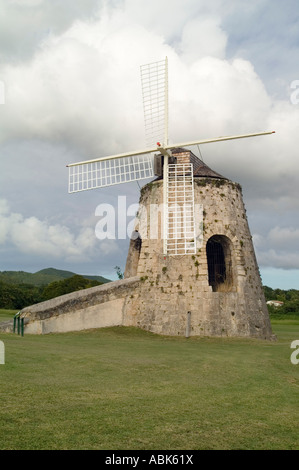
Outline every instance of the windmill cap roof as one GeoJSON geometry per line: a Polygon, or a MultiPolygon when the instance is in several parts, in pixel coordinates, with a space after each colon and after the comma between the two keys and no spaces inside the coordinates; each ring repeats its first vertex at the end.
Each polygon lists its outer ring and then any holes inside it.
{"type": "Polygon", "coordinates": [[[184,148],[172,148],[171,151],[173,155],[181,154],[185,153],[189,153],[190,157],[190,162],[194,163],[193,164],[193,176],[198,177],[207,177],[223,179],[229,179],[218,173],[213,170],[208,166],[200,159],[196,156],[195,156],[191,150],[184,148]]]}

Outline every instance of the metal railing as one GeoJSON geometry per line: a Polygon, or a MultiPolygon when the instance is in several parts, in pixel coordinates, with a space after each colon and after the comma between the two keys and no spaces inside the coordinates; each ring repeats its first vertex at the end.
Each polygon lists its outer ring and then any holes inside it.
{"type": "Polygon", "coordinates": [[[14,316],[13,321],[13,333],[16,333],[16,329],[18,335],[24,336],[24,318],[22,317],[20,317],[21,311],[20,311],[14,316]]]}

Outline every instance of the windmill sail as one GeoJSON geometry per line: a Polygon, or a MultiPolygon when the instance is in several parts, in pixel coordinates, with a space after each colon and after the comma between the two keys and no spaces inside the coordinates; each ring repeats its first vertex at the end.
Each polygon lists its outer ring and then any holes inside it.
{"type": "Polygon", "coordinates": [[[168,145],[168,61],[166,56],[165,60],[140,66],[144,115],[146,144],[150,147],[154,146],[158,142],[164,145],[168,145]]]}
{"type": "Polygon", "coordinates": [[[151,178],[154,176],[153,161],[152,155],[148,152],[144,154],[138,155],[131,155],[110,157],[91,161],[72,164],[68,165],[69,169],[69,193],[77,192],[99,188],[151,178]]]}
{"type": "MultiPolygon", "coordinates": [[[[166,181],[168,170],[167,160],[170,155],[169,151],[174,148],[181,147],[185,147],[229,140],[260,136],[274,133],[274,130],[269,132],[265,132],[235,136],[228,136],[205,140],[191,141],[178,144],[160,146],[122,154],[75,163],[67,165],[69,169],[69,193],[77,192],[110,186],[128,182],[136,181],[154,177],[154,173],[153,152],[161,152],[164,156],[164,180],[166,181]]],[[[165,195],[164,201],[166,201],[166,185],[164,189],[165,195]]]]}

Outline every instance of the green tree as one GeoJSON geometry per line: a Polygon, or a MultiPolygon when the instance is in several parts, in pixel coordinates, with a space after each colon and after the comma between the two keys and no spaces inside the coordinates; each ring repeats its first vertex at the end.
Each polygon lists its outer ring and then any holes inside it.
{"type": "Polygon", "coordinates": [[[124,277],[124,273],[122,272],[120,267],[119,266],[115,266],[114,268],[116,271],[116,273],[118,277],[118,279],[123,279],[124,277]]]}
{"type": "Polygon", "coordinates": [[[95,280],[89,280],[80,275],[75,275],[62,281],[55,281],[51,283],[45,287],[42,293],[42,300],[48,300],[55,297],[70,293],[76,291],[103,284],[95,280]]]}
{"type": "Polygon", "coordinates": [[[35,286],[28,284],[16,284],[6,283],[0,280],[0,308],[9,309],[21,309],[26,306],[31,305],[40,301],[41,299],[41,289],[35,286]]]}

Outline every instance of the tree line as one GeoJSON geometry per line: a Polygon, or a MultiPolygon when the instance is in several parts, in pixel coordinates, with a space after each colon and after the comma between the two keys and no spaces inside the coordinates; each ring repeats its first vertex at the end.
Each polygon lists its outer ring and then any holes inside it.
{"type": "Polygon", "coordinates": [[[0,308],[5,309],[17,309],[19,310],[27,306],[54,298],[55,297],[83,289],[103,284],[101,282],[94,280],[87,279],[80,275],[75,275],[64,280],[51,282],[51,283],[45,286],[36,286],[24,283],[7,283],[3,281],[0,281],[0,308]]]}
{"type": "Polygon", "coordinates": [[[278,289],[273,289],[267,286],[264,286],[264,290],[266,301],[273,300],[277,300],[283,302],[283,306],[276,307],[272,305],[268,305],[268,310],[271,315],[283,315],[288,314],[295,315],[299,315],[299,290],[293,289],[288,290],[284,290],[277,288],[278,289]]]}

